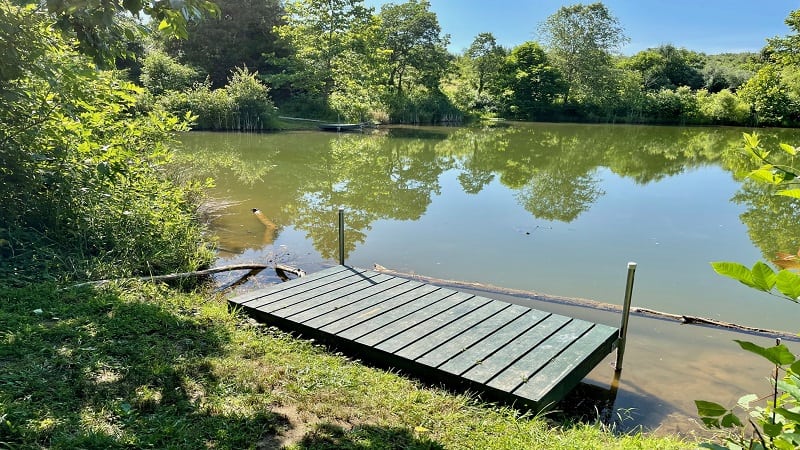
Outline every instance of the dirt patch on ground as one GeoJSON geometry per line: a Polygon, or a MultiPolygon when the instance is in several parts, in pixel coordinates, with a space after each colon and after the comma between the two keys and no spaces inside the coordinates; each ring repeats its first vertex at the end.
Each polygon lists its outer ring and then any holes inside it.
{"type": "Polygon", "coordinates": [[[301,442],[304,438],[313,433],[317,426],[321,424],[332,425],[344,430],[351,430],[352,424],[346,422],[325,420],[312,413],[304,411],[299,411],[295,406],[289,405],[276,406],[271,409],[273,413],[282,418],[278,433],[263,440],[256,445],[259,450],[277,450],[301,442]]]}

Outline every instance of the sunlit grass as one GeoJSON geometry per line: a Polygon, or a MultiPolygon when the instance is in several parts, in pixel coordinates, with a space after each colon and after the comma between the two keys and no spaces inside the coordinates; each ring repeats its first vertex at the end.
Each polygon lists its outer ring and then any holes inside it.
{"type": "Polygon", "coordinates": [[[60,290],[55,285],[0,290],[0,448],[277,448],[283,445],[296,449],[317,448],[588,448],[692,448],[691,444],[677,440],[636,435],[616,436],[597,425],[559,425],[540,417],[523,416],[513,409],[482,404],[472,398],[425,387],[416,381],[365,365],[315,344],[229,313],[225,299],[194,294],[183,294],[148,285],[106,289],[101,292],[60,290]]]}

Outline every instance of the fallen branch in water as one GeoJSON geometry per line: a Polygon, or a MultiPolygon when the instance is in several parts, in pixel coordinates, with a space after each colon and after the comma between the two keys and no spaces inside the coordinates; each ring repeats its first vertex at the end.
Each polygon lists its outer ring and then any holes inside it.
{"type": "Polygon", "coordinates": [[[782,331],[751,327],[713,319],[687,315],[681,315],[662,312],[645,308],[632,307],[630,311],[643,315],[669,319],[678,321],[684,324],[692,324],[707,325],[741,331],[753,334],[764,335],[768,337],[774,337],[778,336],[794,340],[799,339],[797,334],[782,331]]]}
{"type": "Polygon", "coordinates": [[[272,266],[261,264],[234,264],[207,269],[189,272],[150,276],[128,278],[124,279],[109,279],[86,282],[77,284],[72,286],[74,288],[89,286],[101,286],[112,282],[131,281],[171,281],[195,277],[199,277],[211,275],[217,273],[240,270],[246,270],[250,271],[244,277],[252,276],[272,266]]]}
{"type": "MultiPolygon", "coordinates": [[[[526,299],[589,308],[605,311],[622,313],[622,306],[613,304],[600,302],[594,300],[579,298],[557,296],[516,289],[506,288],[486,284],[434,278],[411,273],[404,273],[385,268],[378,264],[374,264],[375,271],[405,278],[409,278],[436,285],[457,288],[470,289],[490,293],[498,293],[526,299]]],[[[783,331],[751,327],[717,320],[687,315],[682,315],[662,312],[646,308],[632,307],[631,312],[640,316],[664,320],[674,320],[683,324],[718,327],[772,338],[779,337],[796,341],[800,340],[797,334],[783,331]]]]}
{"type": "Polygon", "coordinates": [[[287,281],[291,278],[286,274],[293,274],[298,278],[306,276],[306,272],[301,269],[281,264],[275,264],[275,271],[278,277],[283,281],[287,281]]]}

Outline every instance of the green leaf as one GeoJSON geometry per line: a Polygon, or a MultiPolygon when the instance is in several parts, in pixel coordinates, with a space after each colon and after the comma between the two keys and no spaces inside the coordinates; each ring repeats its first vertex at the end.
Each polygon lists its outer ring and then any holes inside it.
{"type": "Polygon", "coordinates": [[[796,148],[790,145],[784,143],[780,143],[780,148],[787,153],[792,156],[796,156],[797,152],[796,148]]]}
{"type": "Polygon", "coordinates": [[[727,447],[712,443],[701,443],[698,448],[704,448],[714,450],[731,450],[727,447]]]}
{"type": "Polygon", "coordinates": [[[728,408],[714,402],[705,401],[701,400],[695,400],[696,407],[699,415],[703,418],[724,416],[723,415],[729,412],[728,408]]]}
{"type": "Polygon", "coordinates": [[[793,445],[797,446],[800,442],[800,433],[783,433],[781,436],[782,439],[786,439],[790,441],[793,445]]]}
{"type": "Polygon", "coordinates": [[[797,450],[797,447],[786,438],[787,434],[783,433],[778,437],[776,437],[772,444],[776,450],[797,450]]]}
{"type": "Polygon", "coordinates": [[[774,184],[780,181],[775,175],[773,171],[773,167],[770,165],[765,165],[758,169],[751,171],[748,175],[748,177],[757,181],[765,182],[770,184],[774,184]]]}
{"type": "Polygon", "coordinates": [[[757,134],[755,133],[750,134],[748,133],[743,133],[743,137],[747,146],[752,148],[756,148],[760,145],[760,141],[757,134]]]}
{"type": "Polygon", "coordinates": [[[745,341],[735,340],[741,348],[761,356],[765,358],[776,365],[781,366],[794,363],[796,359],[794,355],[790,352],[788,348],[783,344],[767,348],[759,346],[753,343],[745,341]]]}
{"type": "Polygon", "coordinates": [[[778,388],[784,392],[792,396],[796,401],[800,401],[800,386],[796,384],[797,377],[791,377],[788,379],[792,381],[780,380],[778,382],[778,388]]]}
{"type": "Polygon", "coordinates": [[[720,420],[719,418],[709,417],[704,417],[700,416],[701,420],[704,424],[706,428],[720,428],[720,420]]]}
{"type": "Polygon", "coordinates": [[[800,189],[787,189],[785,190],[781,190],[776,192],[776,196],[777,195],[785,196],[795,198],[800,198],[800,189]]]}
{"type": "Polygon", "coordinates": [[[790,411],[784,408],[776,408],[775,411],[776,413],[793,422],[800,425],[800,413],[790,411]]]}
{"type": "Polygon", "coordinates": [[[732,278],[748,286],[757,288],[752,280],[752,272],[748,268],[741,264],[733,262],[711,262],[712,267],[718,274],[732,278]]]}
{"type": "Polygon", "coordinates": [[[797,303],[800,296],[800,275],[788,270],[782,270],[777,274],[775,285],[780,292],[791,300],[797,303]]]}
{"type": "Polygon", "coordinates": [[[768,265],[760,261],[755,263],[751,271],[751,278],[753,283],[757,288],[766,292],[771,291],[776,282],[776,274],[768,265]]]}
{"type": "Polygon", "coordinates": [[[798,360],[790,366],[791,369],[793,373],[799,376],[800,376],[800,360],[798,360]]]}
{"type": "Polygon", "coordinates": [[[782,431],[782,425],[778,424],[764,423],[762,426],[765,434],[770,437],[773,438],[779,435],[782,431]]]}
{"type": "Polygon", "coordinates": [[[741,427],[744,425],[737,416],[732,413],[727,413],[729,414],[724,415],[721,421],[721,426],[726,428],[730,428],[736,426],[741,427]]]}
{"type": "Polygon", "coordinates": [[[744,409],[749,409],[752,402],[758,400],[758,396],[755,394],[747,394],[749,395],[742,396],[737,402],[738,405],[744,409]]]}

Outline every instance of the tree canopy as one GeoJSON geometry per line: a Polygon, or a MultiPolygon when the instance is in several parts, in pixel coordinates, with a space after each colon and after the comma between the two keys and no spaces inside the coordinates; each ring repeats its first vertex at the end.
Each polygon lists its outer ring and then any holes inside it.
{"type": "Polygon", "coordinates": [[[214,0],[220,11],[218,16],[190,20],[187,27],[188,37],[184,39],[171,39],[166,42],[166,48],[171,55],[200,69],[209,76],[213,87],[221,87],[225,85],[232,69],[243,66],[264,74],[278,70],[273,63],[274,59],[288,56],[289,52],[285,44],[279,41],[273,27],[283,25],[284,10],[279,0],[214,0]]]}
{"type": "Polygon", "coordinates": [[[674,89],[680,86],[687,86],[693,89],[698,89],[704,86],[704,80],[701,71],[704,65],[703,55],[681,48],[677,48],[671,45],[663,45],[657,48],[641,51],[625,61],[622,66],[638,71],[642,75],[643,87],[648,90],[657,91],[663,89],[674,89]]]}
{"type": "Polygon", "coordinates": [[[564,94],[564,103],[568,104],[571,100],[589,97],[603,87],[603,79],[609,76],[612,61],[611,54],[616,53],[627,40],[622,27],[604,4],[599,2],[588,5],[581,4],[561,7],[557,12],[547,18],[540,28],[543,41],[556,67],[558,67],[567,83],[567,88],[564,94]]]}
{"type": "MultiPolygon", "coordinates": [[[[330,120],[412,122],[458,121],[465,117],[498,116],[529,120],[553,120],[680,124],[791,125],[800,120],[800,67],[797,63],[800,12],[794,12],[786,19],[792,31],[788,36],[772,38],[761,53],[709,55],[667,44],[626,56],[618,52],[628,40],[620,22],[602,2],[562,6],[538,26],[539,41],[503,48],[491,32],[481,32],[459,55],[448,51],[449,40],[428,0],[412,0],[383,4],[379,11],[365,6],[364,0],[245,0],[220,0],[220,18],[187,21],[192,37],[186,41],[166,40],[166,47],[177,60],[199,70],[199,77],[210,76],[212,89],[223,86],[234,69],[243,66],[257,71],[283,115],[330,120]],[[775,96],[766,82],[748,81],[768,65],[774,67],[773,81],[780,78],[780,91],[786,94],[788,101],[775,96]],[[769,110],[765,98],[781,102],[769,110]]],[[[4,70],[14,71],[10,63],[4,70]]]]}
{"type": "Polygon", "coordinates": [[[400,94],[404,89],[404,83],[416,82],[428,88],[437,89],[439,81],[447,69],[450,57],[446,47],[449,43],[449,35],[443,35],[436,14],[430,11],[430,2],[426,0],[411,0],[401,4],[387,4],[382,7],[379,16],[381,23],[381,47],[388,51],[388,74],[387,85],[400,94]]]}

